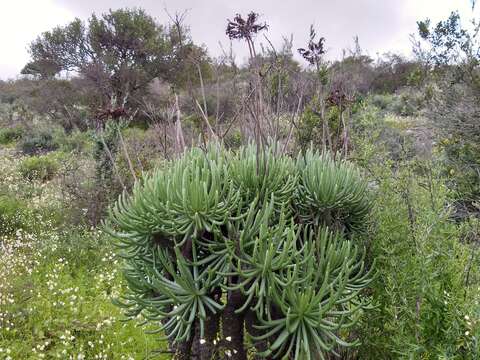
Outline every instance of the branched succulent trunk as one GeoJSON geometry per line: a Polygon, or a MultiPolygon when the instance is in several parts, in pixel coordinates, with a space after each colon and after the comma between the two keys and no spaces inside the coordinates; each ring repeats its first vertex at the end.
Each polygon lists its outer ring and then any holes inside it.
{"type": "Polygon", "coordinates": [[[139,308],[148,317],[162,319],[161,328],[171,339],[170,348],[176,360],[247,360],[248,350],[258,359],[259,353],[270,354],[266,359],[291,359],[296,360],[324,358],[332,347],[350,345],[330,335],[333,327],[344,337],[357,319],[355,299],[372,282],[372,270],[364,271],[363,256],[354,242],[349,240],[350,232],[364,231],[371,204],[367,192],[367,183],[357,179],[357,172],[344,162],[336,164],[331,157],[308,150],[295,161],[279,154],[274,147],[257,147],[253,145],[234,155],[212,147],[207,152],[194,148],[135,187],[131,199],[121,198],[112,215],[116,226],[106,228],[115,238],[127,263],[124,274],[131,289],[124,302],[118,303],[130,317],[137,317],[139,308]],[[319,307],[327,315],[326,323],[309,321],[318,318],[319,307]],[[253,341],[244,341],[246,330],[253,341]],[[262,181],[252,184],[252,178],[262,181]]]}
{"type": "MultiPolygon", "coordinates": [[[[245,314],[245,328],[249,335],[253,337],[262,335],[263,333],[262,331],[254,327],[254,325],[258,325],[258,320],[256,315],[254,311],[250,310],[245,314]]],[[[257,352],[265,352],[268,348],[268,340],[262,340],[260,341],[253,341],[253,344],[257,352]]],[[[258,355],[255,355],[254,358],[259,360],[264,358],[258,355]]]]}
{"type": "Polygon", "coordinates": [[[192,354],[194,337],[192,335],[189,339],[178,343],[175,350],[175,355],[174,359],[177,360],[192,360],[193,358],[193,352],[192,354]]]}
{"type": "Polygon", "coordinates": [[[210,360],[215,359],[217,339],[219,331],[220,319],[220,315],[218,312],[217,314],[207,313],[207,318],[205,322],[204,329],[204,339],[201,339],[200,343],[199,360],[210,360]]]}
{"type": "Polygon", "coordinates": [[[248,360],[244,346],[244,313],[238,314],[234,312],[244,304],[245,297],[239,290],[235,291],[231,291],[228,296],[227,303],[222,315],[223,338],[225,346],[225,353],[232,355],[228,357],[233,360],[248,360]]]}
{"type": "Polygon", "coordinates": [[[198,360],[201,358],[202,348],[202,344],[200,343],[201,337],[200,333],[200,329],[198,320],[196,320],[195,323],[195,331],[193,332],[194,336],[193,337],[191,353],[191,359],[194,360],[198,360]]]}

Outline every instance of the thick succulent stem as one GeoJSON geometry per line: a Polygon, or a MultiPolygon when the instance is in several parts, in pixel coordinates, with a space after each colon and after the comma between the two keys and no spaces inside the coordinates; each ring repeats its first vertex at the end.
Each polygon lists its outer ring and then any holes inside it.
{"type": "Polygon", "coordinates": [[[211,314],[207,314],[207,317],[205,321],[204,332],[204,339],[200,339],[199,358],[201,360],[210,360],[215,359],[217,335],[219,330],[220,315],[219,313],[215,314],[209,313],[211,314]]]}
{"type": "Polygon", "coordinates": [[[199,324],[197,319],[195,322],[195,327],[193,333],[193,339],[191,347],[191,358],[192,360],[196,360],[200,359],[201,348],[200,339],[201,341],[200,333],[200,329],[199,324]]]}
{"type": "Polygon", "coordinates": [[[222,318],[223,336],[225,347],[225,352],[230,360],[247,360],[247,355],[244,346],[244,314],[236,314],[235,311],[241,307],[245,299],[243,294],[238,290],[229,293],[227,304],[224,310],[222,318]]]}
{"type": "MultiPolygon", "coordinates": [[[[209,360],[213,359],[216,354],[218,342],[218,335],[220,328],[220,320],[221,316],[220,311],[214,314],[209,311],[207,313],[207,318],[205,322],[204,331],[204,339],[203,343],[201,347],[200,358],[202,360],[209,360]]],[[[222,292],[220,288],[215,288],[211,295],[214,301],[221,303],[222,292]]]]}
{"type": "Polygon", "coordinates": [[[190,360],[194,358],[192,352],[192,348],[194,337],[192,335],[189,339],[182,342],[177,343],[175,347],[175,355],[174,359],[177,360],[190,360]]]}
{"type": "MultiPolygon", "coordinates": [[[[250,310],[245,314],[245,327],[248,333],[252,336],[259,336],[264,333],[253,326],[258,324],[257,317],[254,311],[250,310]]],[[[268,348],[268,340],[264,340],[258,341],[253,340],[253,344],[257,352],[265,352],[268,348]]],[[[253,359],[263,359],[265,358],[255,355],[253,359]]]]}

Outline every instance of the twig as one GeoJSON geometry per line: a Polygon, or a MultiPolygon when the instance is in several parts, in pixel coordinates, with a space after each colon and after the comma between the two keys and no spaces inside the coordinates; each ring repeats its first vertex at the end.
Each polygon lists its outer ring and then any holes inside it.
{"type": "Polygon", "coordinates": [[[132,163],[125,144],[123,137],[121,133],[121,131],[118,126],[117,129],[117,130],[119,137],[121,146],[128,164],[129,168],[130,171],[135,182],[137,181],[137,179],[132,163]]]}
{"type": "Polygon", "coordinates": [[[185,143],[182,126],[181,125],[181,115],[178,98],[178,96],[175,92],[175,98],[176,114],[177,118],[175,127],[176,139],[176,145],[177,151],[178,153],[182,152],[185,148],[185,143]]]}
{"type": "Polygon", "coordinates": [[[99,135],[99,136],[102,143],[106,152],[107,152],[107,155],[112,164],[114,172],[123,189],[126,189],[126,187],[123,181],[120,176],[115,162],[113,156],[106,143],[104,139],[102,134],[99,135]]]}
{"type": "Polygon", "coordinates": [[[198,101],[195,99],[196,104],[200,111],[202,116],[206,123],[207,127],[213,138],[218,139],[218,137],[215,133],[212,127],[211,126],[207,116],[202,109],[202,108],[198,101]]]}

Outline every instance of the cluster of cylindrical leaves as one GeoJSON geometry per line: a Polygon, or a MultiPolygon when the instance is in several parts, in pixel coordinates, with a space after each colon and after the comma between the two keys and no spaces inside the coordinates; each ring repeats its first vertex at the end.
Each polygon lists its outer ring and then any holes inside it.
{"type": "Polygon", "coordinates": [[[124,259],[124,274],[129,289],[118,302],[131,318],[139,316],[169,339],[170,349],[179,358],[219,359],[223,358],[246,359],[248,351],[270,358],[308,359],[321,357],[341,346],[355,345],[355,340],[347,334],[368,305],[368,298],[363,291],[372,280],[372,264],[365,264],[363,251],[357,238],[365,236],[371,204],[366,182],[352,165],[344,161],[335,161],[331,155],[308,151],[295,159],[279,152],[275,145],[262,148],[251,145],[232,153],[216,143],[204,150],[195,148],[185,152],[180,158],[169,161],[137,183],[131,194],[123,194],[113,208],[106,229],[114,238],[120,254],[124,259]]]}

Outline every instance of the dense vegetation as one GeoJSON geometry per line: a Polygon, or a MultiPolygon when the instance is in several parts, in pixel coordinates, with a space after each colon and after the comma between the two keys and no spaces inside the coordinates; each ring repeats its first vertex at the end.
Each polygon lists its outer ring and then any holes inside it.
{"type": "Polygon", "coordinates": [[[85,23],[79,20],[40,35],[30,46],[32,60],[23,68],[24,78],[0,84],[0,359],[227,359],[285,358],[300,359],[478,359],[480,355],[480,279],[478,245],[480,240],[479,53],[478,31],[463,26],[458,13],[432,27],[428,20],[419,22],[415,59],[389,54],[375,61],[362,53],[359,43],[339,61],[325,61],[325,42],[312,26],[306,46],[295,57],[289,40],[278,50],[269,43],[261,47],[256,36],[269,30],[256,14],[237,15],[226,23],[226,34],[233,41],[244,41],[251,55],[247,64],[237,66],[232,55],[212,60],[205,49],[194,44],[180,15],[172,16],[170,25],[162,26],[141,9],[124,9],[93,16],[85,23]],[[63,76],[74,69],[75,76],[63,76]]]}
{"type": "Polygon", "coordinates": [[[344,332],[355,324],[358,312],[368,308],[369,301],[362,299],[361,293],[372,280],[372,270],[365,272],[363,258],[352,238],[366,227],[370,206],[366,184],[359,179],[357,173],[345,163],[335,163],[328,156],[309,151],[295,161],[278,153],[273,146],[259,153],[253,145],[233,155],[220,148],[209,148],[205,154],[196,148],[144,180],[142,184],[135,187],[131,198],[122,198],[113,209],[112,217],[118,229],[110,228],[126,261],[125,274],[130,290],[122,304],[133,318],[141,313],[148,319],[162,322],[160,327],[176,346],[177,358],[190,359],[196,351],[201,360],[229,356],[239,359],[247,359],[244,343],[245,327],[260,355],[281,358],[285,356],[300,359],[330,352],[337,344],[352,345],[338,337],[337,332],[344,332]]]}

